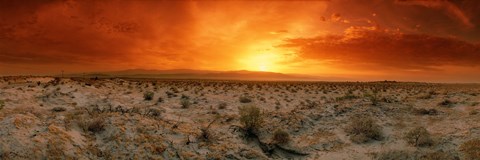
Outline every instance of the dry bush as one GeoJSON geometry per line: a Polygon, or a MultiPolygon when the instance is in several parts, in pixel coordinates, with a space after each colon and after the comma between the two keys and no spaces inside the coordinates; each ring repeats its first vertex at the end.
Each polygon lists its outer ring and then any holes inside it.
{"type": "Polygon", "coordinates": [[[248,134],[252,134],[260,127],[263,122],[263,116],[259,108],[258,107],[249,105],[250,106],[243,106],[239,108],[240,117],[240,121],[242,124],[244,129],[248,134]]]}
{"type": "Polygon", "coordinates": [[[440,106],[447,107],[454,107],[452,106],[456,103],[450,100],[447,99],[439,103],[440,106]]]}
{"type": "Polygon", "coordinates": [[[308,99],[304,101],[306,102],[304,103],[305,102],[301,102],[301,105],[303,105],[310,109],[313,108],[317,107],[318,105],[319,107],[319,103],[312,101],[308,99]]]}
{"type": "Polygon", "coordinates": [[[355,143],[363,143],[367,142],[371,140],[381,140],[382,138],[382,127],[375,123],[375,122],[372,118],[364,116],[356,116],[352,118],[351,122],[345,129],[345,130],[349,135],[350,133],[350,140],[355,143]]]}
{"type": "MultiPolygon", "coordinates": [[[[472,110],[468,113],[471,115],[477,115],[479,112],[476,110],[472,110]]],[[[0,109],[1,109],[1,108],[0,107],[0,109]]]]}
{"type": "Polygon", "coordinates": [[[389,151],[385,151],[378,153],[375,154],[374,159],[379,160],[411,160],[415,159],[416,155],[412,152],[401,150],[387,150],[389,151]]]}
{"type": "Polygon", "coordinates": [[[480,138],[476,138],[478,139],[473,139],[468,141],[464,143],[460,146],[460,150],[465,154],[465,158],[467,159],[476,160],[480,159],[480,138]]]}
{"type": "Polygon", "coordinates": [[[288,132],[281,130],[276,130],[274,133],[273,138],[273,142],[277,144],[285,144],[289,142],[290,140],[290,136],[288,132]]]}
{"type": "Polygon", "coordinates": [[[419,159],[424,160],[458,160],[459,158],[451,153],[447,152],[446,152],[439,150],[440,151],[431,152],[423,154],[419,159]]]}
{"type": "Polygon", "coordinates": [[[0,100],[0,110],[3,109],[4,105],[5,107],[5,102],[2,100],[0,100]]]}
{"type": "Polygon", "coordinates": [[[182,94],[181,97],[181,99],[190,99],[190,97],[186,95],[182,94]]]}
{"type": "Polygon", "coordinates": [[[64,144],[65,146],[65,143],[58,139],[49,139],[46,148],[47,159],[66,159],[65,150],[66,150],[64,144]]]}
{"type": "Polygon", "coordinates": [[[161,103],[164,102],[163,98],[161,97],[159,97],[157,101],[157,103],[161,103]]]}
{"type": "Polygon", "coordinates": [[[408,144],[412,145],[417,147],[430,146],[433,144],[433,140],[431,139],[430,134],[424,127],[416,127],[406,133],[404,137],[408,144]]]}
{"type": "Polygon", "coordinates": [[[377,106],[379,103],[380,99],[377,93],[378,92],[374,92],[371,94],[366,94],[365,97],[368,98],[368,99],[371,103],[372,105],[377,106]]]}
{"type": "Polygon", "coordinates": [[[146,92],[145,92],[143,96],[145,98],[143,99],[149,101],[153,99],[154,95],[154,92],[148,91],[146,92]]]}
{"type": "Polygon", "coordinates": [[[161,116],[161,115],[163,111],[159,109],[155,108],[149,108],[145,114],[145,115],[153,117],[157,117],[161,116]]]}
{"type": "Polygon", "coordinates": [[[340,97],[338,97],[334,98],[338,101],[349,100],[360,98],[352,93],[346,93],[346,94],[340,97]]]}
{"type": "Polygon", "coordinates": [[[180,101],[181,107],[184,108],[188,108],[191,104],[190,100],[185,98],[182,98],[180,101]]]}
{"type": "Polygon", "coordinates": [[[90,120],[80,119],[77,123],[85,132],[88,131],[92,132],[93,133],[98,133],[104,130],[105,124],[105,120],[102,118],[97,118],[90,120]]]}
{"type": "Polygon", "coordinates": [[[432,152],[416,151],[396,150],[387,150],[389,151],[385,151],[378,153],[375,154],[374,159],[379,160],[458,160],[458,157],[451,153],[442,151],[441,150],[432,152]]]}
{"type": "Polygon", "coordinates": [[[66,108],[64,107],[56,107],[52,108],[52,111],[55,112],[61,112],[66,111],[66,108]]]}
{"type": "Polygon", "coordinates": [[[473,102],[472,101],[471,106],[476,106],[480,104],[480,102],[473,102]]]}
{"type": "Polygon", "coordinates": [[[171,92],[167,91],[164,93],[166,93],[168,98],[177,97],[177,95],[171,92]]]}
{"type": "Polygon", "coordinates": [[[225,109],[227,107],[227,103],[226,102],[222,102],[218,104],[218,108],[221,109],[225,109]]]}
{"type": "Polygon", "coordinates": [[[105,123],[103,118],[98,118],[90,122],[89,127],[88,125],[88,130],[94,133],[100,132],[104,130],[105,123]]]}
{"type": "Polygon", "coordinates": [[[239,99],[240,102],[243,103],[248,103],[252,102],[251,98],[247,96],[240,96],[239,99]]]}
{"type": "Polygon", "coordinates": [[[437,115],[438,113],[439,112],[435,109],[427,109],[429,110],[422,108],[420,109],[414,109],[413,112],[418,115],[437,115]]]}
{"type": "Polygon", "coordinates": [[[208,152],[206,156],[206,159],[209,160],[220,160],[224,159],[223,154],[218,153],[214,152],[208,152]]]}
{"type": "Polygon", "coordinates": [[[197,137],[201,140],[206,141],[204,142],[209,142],[214,139],[215,139],[214,134],[209,130],[211,126],[219,117],[217,117],[212,121],[207,125],[207,126],[200,129],[201,130],[201,134],[197,137]]]}

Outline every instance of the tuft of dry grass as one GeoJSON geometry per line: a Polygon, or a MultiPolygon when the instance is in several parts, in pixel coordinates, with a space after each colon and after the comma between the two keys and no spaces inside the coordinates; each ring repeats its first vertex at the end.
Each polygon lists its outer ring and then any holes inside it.
{"type": "Polygon", "coordinates": [[[415,159],[415,154],[411,152],[402,150],[387,150],[389,151],[385,151],[378,153],[375,154],[374,159],[379,160],[408,160],[415,159]]]}
{"type": "Polygon", "coordinates": [[[285,144],[289,142],[290,140],[290,136],[288,132],[281,130],[276,130],[274,133],[273,138],[273,142],[277,144],[285,144]]]}
{"type": "Polygon", "coordinates": [[[474,139],[464,142],[460,147],[460,152],[461,150],[464,154],[466,159],[472,160],[476,160],[480,159],[480,138],[476,138],[478,139],[474,139]]]}
{"type": "Polygon", "coordinates": [[[433,144],[433,140],[431,139],[430,134],[424,127],[416,127],[406,133],[404,137],[408,144],[418,147],[430,146],[433,144]]]}
{"type": "Polygon", "coordinates": [[[182,108],[189,108],[192,103],[191,103],[189,99],[183,98],[180,100],[180,104],[182,108]]]}
{"type": "Polygon", "coordinates": [[[3,109],[4,105],[5,107],[5,102],[2,100],[0,100],[0,110],[3,109]]]}
{"type": "Polygon", "coordinates": [[[157,117],[161,116],[161,115],[163,111],[159,109],[155,108],[149,108],[145,114],[145,115],[153,117],[157,117]]]}
{"type": "Polygon", "coordinates": [[[374,159],[379,160],[458,160],[459,158],[454,154],[450,152],[446,152],[441,150],[432,152],[420,151],[416,151],[396,150],[388,150],[383,152],[375,153],[374,155],[374,159]]]}
{"type": "Polygon", "coordinates": [[[204,142],[209,142],[215,139],[215,136],[214,135],[210,130],[211,125],[220,117],[216,117],[213,121],[210,122],[207,126],[200,129],[201,130],[201,134],[197,137],[201,140],[206,141],[204,142]]]}
{"type": "Polygon", "coordinates": [[[154,92],[148,91],[146,92],[145,92],[143,96],[145,98],[143,99],[149,101],[153,99],[154,95],[154,92]]]}
{"type": "Polygon", "coordinates": [[[102,118],[96,118],[92,120],[87,123],[86,129],[91,132],[94,133],[98,133],[104,130],[105,124],[105,120],[102,118]]]}
{"type": "Polygon", "coordinates": [[[424,108],[420,108],[422,109],[413,109],[413,112],[418,115],[437,115],[438,113],[439,112],[435,109],[428,109],[428,110],[424,108]]]}
{"type": "Polygon", "coordinates": [[[225,109],[227,107],[227,103],[226,102],[222,102],[218,104],[218,108],[221,109],[225,109]]]}
{"type": "Polygon", "coordinates": [[[353,117],[351,122],[345,129],[345,130],[350,136],[350,140],[355,143],[365,143],[371,140],[381,140],[382,138],[382,127],[375,123],[375,122],[372,118],[365,116],[356,116],[354,117],[353,117]]]}
{"type": "Polygon", "coordinates": [[[441,106],[446,107],[453,107],[455,103],[456,102],[454,102],[450,100],[446,99],[447,100],[444,100],[438,104],[441,106]]]}
{"type": "Polygon", "coordinates": [[[52,108],[52,111],[55,112],[61,112],[66,111],[66,108],[64,107],[56,107],[52,108]]]}
{"type": "Polygon", "coordinates": [[[247,96],[240,96],[239,99],[240,102],[243,103],[248,103],[252,102],[251,98],[247,96]]]}
{"type": "MultiPolygon", "coordinates": [[[[472,110],[468,113],[471,115],[477,115],[479,112],[476,110],[472,110]]],[[[1,109],[1,108],[0,107],[0,109],[1,109]]]]}
{"type": "Polygon", "coordinates": [[[260,127],[263,122],[263,116],[259,108],[255,106],[251,105],[247,105],[249,106],[243,106],[239,108],[240,117],[240,121],[242,124],[244,129],[247,133],[248,134],[252,134],[260,127]]]}
{"type": "Polygon", "coordinates": [[[459,158],[451,153],[439,150],[440,151],[431,152],[423,154],[420,159],[423,160],[458,160],[459,158]]]}

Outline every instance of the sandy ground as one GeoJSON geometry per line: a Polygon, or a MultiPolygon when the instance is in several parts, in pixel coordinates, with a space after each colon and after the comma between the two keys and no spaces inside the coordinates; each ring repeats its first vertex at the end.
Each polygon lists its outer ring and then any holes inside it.
{"type": "Polygon", "coordinates": [[[259,159],[384,159],[388,157],[392,159],[429,159],[428,154],[445,153],[444,159],[467,159],[466,155],[458,148],[462,143],[480,136],[480,85],[463,84],[389,83],[278,82],[204,81],[186,81],[103,79],[99,80],[41,77],[2,77],[0,83],[0,159],[259,159]],[[352,122],[352,117],[358,115],[370,117],[381,127],[382,138],[369,140],[364,143],[354,143],[346,129],[352,122]],[[261,109],[263,121],[253,137],[246,134],[240,121],[239,106],[256,106],[261,109]],[[425,127],[434,143],[427,146],[415,146],[408,144],[405,138],[406,132],[416,127],[425,127]],[[280,144],[273,142],[273,133],[277,130],[287,131],[291,141],[280,144]],[[410,156],[409,158],[396,158],[386,153],[399,151],[410,156]],[[145,92],[154,92],[152,100],[144,100],[145,92]],[[420,109],[434,109],[436,113],[420,114],[420,109]],[[240,97],[247,97],[252,101],[247,103],[240,102],[240,97]],[[209,138],[204,138],[202,133],[207,128],[209,138]],[[188,105],[182,107],[182,101],[188,105]]]}

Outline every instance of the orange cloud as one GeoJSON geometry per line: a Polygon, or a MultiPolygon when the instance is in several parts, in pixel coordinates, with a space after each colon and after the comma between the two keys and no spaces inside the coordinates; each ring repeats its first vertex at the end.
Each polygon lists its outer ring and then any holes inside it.
{"type": "Polygon", "coordinates": [[[448,70],[442,65],[451,65],[475,70],[476,65],[473,61],[478,59],[478,43],[480,39],[480,13],[480,1],[469,0],[463,1],[441,1],[427,2],[387,0],[355,1],[340,0],[328,1],[178,1],[66,0],[16,1],[0,0],[0,75],[23,74],[47,74],[58,73],[60,69],[69,72],[80,72],[118,70],[137,68],[152,69],[176,69],[180,68],[218,70],[262,70],[288,73],[323,74],[357,74],[377,72],[377,68],[385,68],[393,70],[448,70]]]}
{"type": "Polygon", "coordinates": [[[442,0],[431,1],[419,0],[399,0],[395,1],[399,4],[408,5],[415,5],[424,6],[430,8],[440,9],[446,11],[447,14],[453,18],[457,20],[467,27],[470,28],[474,27],[474,25],[462,10],[457,6],[451,2],[450,1],[442,0]]]}
{"type": "Polygon", "coordinates": [[[480,67],[480,45],[471,43],[453,38],[445,38],[422,34],[405,34],[398,31],[387,30],[376,27],[351,27],[342,34],[338,35],[332,35],[320,36],[312,38],[296,38],[287,40],[283,47],[292,48],[298,48],[298,53],[300,57],[311,59],[335,61],[336,65],[350,66],[352,69],[359,66],[379,69],[405,69],[426,70],[435,69],[440,66],[446,66],[451,65],[455,66],[480,67]]]}

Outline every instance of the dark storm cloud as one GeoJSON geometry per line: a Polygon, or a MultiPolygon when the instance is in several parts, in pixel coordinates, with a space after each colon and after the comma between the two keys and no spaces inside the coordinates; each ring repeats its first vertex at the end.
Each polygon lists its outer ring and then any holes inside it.
{"type": "Polygon", "coordinates": [[[190,4],[186,2],[164,1],[145,1],[141,4],[133,1],[17,1],[1,0],[0,5],[0,49],[1,63],[85,63],[98,61],[109,62],[124,61],[134,56],[138,57],[142,49],[146,49],[154,44],[169,44],[162,47],[164,52],[174,52],[173,47],[188,45],[188,38],[190,34],[194,30],[190,4]]]}

